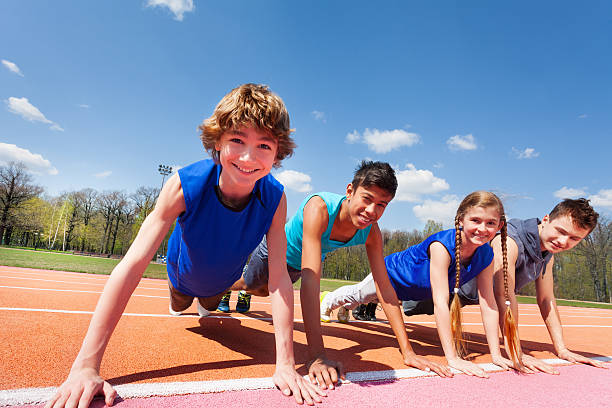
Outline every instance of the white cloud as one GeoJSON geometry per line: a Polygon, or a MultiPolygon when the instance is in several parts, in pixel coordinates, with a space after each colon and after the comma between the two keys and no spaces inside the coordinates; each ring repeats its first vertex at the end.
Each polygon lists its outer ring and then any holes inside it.
{"type": "Polygon", "coordinates": [[[588,115],[586,114],[582,114],[577,117],[580,119],[584,119],[588,117],[588,115]]]}
{"type": "Polygon", "coordinates": [[[93,175],[94,177],[99,178],[104,178],[109,177],[112,173],[112,171],[105,171],[103,172],[97,173],[93,175]]]}
{"type": "Polygon", "coordinates": [[[415,133],[411,133],[401,129],[389,130],[370,129],[366,128],[362,136],[356,129],[347,135],[345,139],[347,143],[352,143],[361,142],[368,145],[369,149],[377,153],[386,153],[404,146],[411,146],[420,142],[420,136],[415,133]]]}
{"type": "Polygon", "coordinates": [[[22,77],[24,76],[21,72],[18,66],[14,63],[10,61],[2,59],[4,60],[1,61],[4,66],[12,72],[22,77]]]}
{"type": "Polygon", "coordinates": [[[78,107],[85,109],[89,109],[90,107],[90,105],[86,104],[79,104],[78,107]]]}
{"type": "Polygon", "coordinates": [[[607,209],[612,210],[612,189],[602,189],[596,194],[592,195],[588,197],[594,207],[602,207],[607,209]]]}
{"type": "Polygon", "coordinates": [[[56,123],[46,118],[44,114],[36,107],[29,103],[28,99],[24,97],[23,98],[9,97],[9,99],[4,101],[7,105],[8,110],[12,113],[19,115],[23,118],[32,122],[36,121],[52,125],[49,127],[53,130],[63,131],[65,129],[62,128],[56,123]]]}
{"type": "Polygon", "coordinates": [[[285,170],[273,176],[286,187],[292,190],[300,192],[305,193],[312,191],[311,177],[307,174],[292,170],[285,170]]]}
{"type": "Polygon", "coordinates": [[[165,7],[169,9],[174,15],[175,20],[182,21],[185,13],[194,11],[195,7],[192,0],[147,0],[146,7],[165,7]]]}
{"type": "Polygon", "coordinates": [[[320,121],[324,123],[326,123],[326,117],[325,113],[320,111],[315,110],[311,112],[311,113],[315,120],[320,121]]]}
{"type": "Polygon", "coordinates": [[[433,164],[433,167],[437,169],[445,167],[444,166],[444,164],[439,162],[435,162],[437,163],[433,164]]]}
{"type": "Polygon", "coordinates": [[[513,147],[512,148],[512,153],[519,159],[530,159],[538,157],[541,154],[538,152],[536,152],[534,148],[525,148],[524,150],[520,150],[513,147]]]}
{"type": "Polygon", "coordinates": [[[454,226],[454,218],[460,202],[456,195],[447,195],[443,197],[441,201],[430,200],[426,200],[421,204],[413,206],[413,211],[416,217],[425,222],[430,219],[438,222],[442,222],[445,227],[450,227],[454,226]]]}
{"type": "Polygon", "coordinates": [[[39,154],[33,153],[26,149],[21,148],[13,144],[0,143],[0,162],[7,163],[12,161],[21,162],[31,171],[35,173],[42,174],[57,175],[58,171],[51,163],[49,160],[45,159],[39,154]]]}
{"type": "Polygon", "coordinates": [[[422,170],[416,169],[414,165],[409,163],[406,170],[397,171],[396,175],[398,182],[398,187],[395,199],[399,201],[417,202],[421,201],[421,196],[427,194],[432,194],[447,190],[450,188],[448,183],[443,179],[434,176],[432,172],[428,170],[422,170]]]}
{"type": "Polygon", "coordinates": [[[554,192],[554,196],[560,199],[567,199],[565,198],[575,199],[581,197],[585,197],[586,193],[585,189],[579,189],[571,188],[564,186],[562,188],[554,192]]]}
{"type": "Polygon", "coordinates": [[[477,150],[477,145],[475,139],[472,134],[468,134],[464,136],[456,135],[451,137],[447,140],[447,144],[451,150],[477,150]]]}

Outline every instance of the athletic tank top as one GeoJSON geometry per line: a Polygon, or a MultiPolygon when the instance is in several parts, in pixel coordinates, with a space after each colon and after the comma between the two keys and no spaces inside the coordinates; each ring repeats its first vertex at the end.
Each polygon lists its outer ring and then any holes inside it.
{"type": "Polygon", "coordinates": [[[269,174],[256,182],[249,201],[245,208],[240,211],[229,209],[220,202],[214,188],[218,185],[222,167],[211,160],[203,160],[178,170],[184,197],[186,209],[177,219],[176,226],[168,243],[167,266],[168,278],[177,290],[187,295],[198,297],[208,297],[216,295],[227,289],[240,278],[244,266],[250,253],[255,249],[269,229],[273,218],[283,193],[283,186],[269,174]]]}
{"type": "MultiPolygon", "coordinates": [[[[455,248],[456,244],[454,228],[430,235],[426,240],[403,251],[385,256],[385,262],[389,278],[400,300],[420,300],[432,298],[430,278],[430,259],[428,253],[428,249],[433,242],[440,242],[447,250],[451,259],[448,271],[449,289],[451,293],[455,286],[455,248]]],[[[467,267],[461,266],[460,275],[460,286],[469,281],[491,264],[493,257],[493,248],[488,244],[484,244],[476,249],[467,267]]]]}
{"type": "Polygon", "coordinates": [[[326,205],[329,216],[329,220],[327,228],[321,238],[321,250],[322,262],[326,254],[339,248],[365,244],[372,225],[360,230],[358,229],[354,236],[346,243],[332,240],[330,238],[331,231],[335,220],[340,210],[342,202],[346,199],[346,196],[327,192],[320,192],[308,196],[301,204],[295,215],[286,223],[285,228],[287,239],[287,264],[296,269],[301,270],[302,247],[303,227],[303,211],[306,204],[312,197],[317,196],[321,197],[326,205]]]}

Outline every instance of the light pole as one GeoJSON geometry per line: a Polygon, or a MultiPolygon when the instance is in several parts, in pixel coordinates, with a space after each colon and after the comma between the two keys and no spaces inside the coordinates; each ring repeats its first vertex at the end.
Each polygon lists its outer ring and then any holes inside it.
{"type": "Polygon", "coordinates": [[[171,173],[172,171],[172,166],[168,166],[161,164],[158,166],[158,170],[159,172],[162,176],[162,181],[160,191],[160,193],[163,186],[165,180],[165,177],[171,173]]]}

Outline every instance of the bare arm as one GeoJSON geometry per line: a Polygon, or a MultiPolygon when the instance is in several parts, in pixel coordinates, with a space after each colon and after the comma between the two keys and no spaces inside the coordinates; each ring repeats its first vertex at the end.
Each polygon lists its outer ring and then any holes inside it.
{"type": "Polygon", "coordinates": [[[443,377],[448,377],[452,376],[450,370],[447,366],[432,362],[423,357],[416,355],[411,346],[406,331],[402,314],[396,292],[391,283],[388,276],[383,256],[383,249],[382,236],[379,228],[377,224],[373,224],[366,242],[366,249],[376,288],[378,300],[382,306],[393,331],[398,341],[400,350],[405,364],[423,370],[428,371],[432,370],[443,377]]]}
{"type": "Polygon", "coordinates": [[[305,400],[310,406],[314,402],[321,402],[319,395],[325,395],[323,391],[304,379],[296,372],[293,348],[293,316],[294,307],[293,288],[287,271],[286,260],[286,252],[287,244],[284,227],[286,215],[286,196],[283,194],[269,230],[267,234],[269,271],[269,279],[268,288],[272,305],[273,324],[275,332],[276,354],[276,368],[273,378],[275,383],[285,395],[293,394],[296,401],[300,404],[305,400]]]}
{"type": "Polygon", "coordinates": [[[320,309],[319,305],[320,283],[322,269],[321,254],[321,238],[327,227],[329,218],[325,202],[319,196],[314,196],[306,203],[303,212],[302,263],[302,280],[300,293],[303,317],[309,352],[309,374],[312,381],[316,381],[324,388],[333,388],[339,377],[344,379],[344,374],[341,364],[327,359],[323,343],[320,319],[320,309]]]}
{"type": "Polygon", "coordinates": [[[434,307],[434,315],[441,344],[446,358],[450,366],[469,375],[475,375],[481,377],[487,377],[486,373],[478,366],[470,362],[459,357],[454,345],[451,327],[451,319],[449,307],[449,295],[448,272],[451,259],[445,247],[439,242],[433,242],[430,246],[430,278],[434,307]]]}
{"type": "Polygon", "coordinates": [[[551,338],[556,354],[561,358],[571,362],[578,362],[588,364],[602,368],[606,368],[602,362],[584,357],[567,349],[564,342],[562,326],[554,294],[553,266],[554,262],[554,256],[548,263],[544,274],[539,277],[535,282],[538,306],[551,338]]]}
{"type": "Polygon", "coordinates": [[[498,328],[499,314],[493,290],[493,280],[494,260],[490,265],[486,268],[477,276],[477,280],[480,308],[486,337],[489,347],[493,363],[506,370],[513,366],[512,362],[501,355],[499,343],[499,333],[498,328]]]}
{"type": "Polygon", "coordinates": [[[176,217],[186,209],[179,177],[176,173],[168,181],[161,193],[155,208],[144,221],[136,238],[125,256],[114,269],[105,286],[102,294],[99,299],[81,348],[74,362],[67,380],[62,385],[54,397],[46,406],[62,407],[66,404],[73,406],[81,400],[86,407],[96,393],[103,392],[106,396],[107,405],[112,402],[116,394],[112,388],[99,377],[99,369],[105,349],[131,295],[138,284],[148,264],[176,217]]]}
{"type": "MultiPolygon", "coordinates": [[[[503,257],[501,243],[501,236],[497,235],[491,242],[494,252],[494,291],[499,313],[499,324],[503,335],[504,332],[504,317],[507,309],[504,286],[503,257]]],[[[507,276],[508,296],[512,313],[517,326],[519,345],[520,347],[520,338],[518,330],[519,320],[519,315],[518,304],[515,293],[515,277],[516,271],[515,267],[518,256],[518,247],[515,241],[511,238],[507,236],[507,259],[508,263],[507,276]]],[[[524,372],[531,373],[538,371],[554,374],[559,373],[552,366],[519,350],[521,361],[524,365],[524,372]]],[[[509,345],[504,335],[504,343],[507,351],[509,345]]]]}

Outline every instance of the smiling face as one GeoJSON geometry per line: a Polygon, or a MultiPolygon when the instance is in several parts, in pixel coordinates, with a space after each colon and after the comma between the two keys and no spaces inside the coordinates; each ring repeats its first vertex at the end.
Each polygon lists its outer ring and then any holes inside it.
{"type": "Polygon", "coordinates": [[[240,128],[223,133],[214,148],[219,152],[219,159],[222,169],[220,184],[221,189],[252,189],[256,181],[268,174],[275,162],[278,145],[276,140],[267,133],[252,127],[240,127],[240,128]]]}
{"type": "Polygon", "coordinates": [[[360,186],[353,190],[353,184],[348,184],[346,194],[349,205],[348,208],[350,218],[353,226],[359,229],[363,229],[378,221],[383,214],[386,207],[393,197],[390,193],[383,189],[374,185],[366,187],[360,186]]]}
{"type": "Polygon", "coordinates": [[[563,251],[568,250],[574,247],[589,234],[589,230],[577,226],[569,215],[559,216],[552,220],[547,214],[542,220],[539,229],[540,243],[542,251],[547,251],[554,254],[563,251]]]}
{"type": "Polygon", "coordinates": [[[485,244],[493,239],[502,226],[500,215],[498,209],[494,206],[483,207],[479,206],[475,206],[467,210],[462,220],[459,221],[459,225],[463,227],[462,232],[462,244],[465,249],[469,246],[474,248],[485,244]]]}

